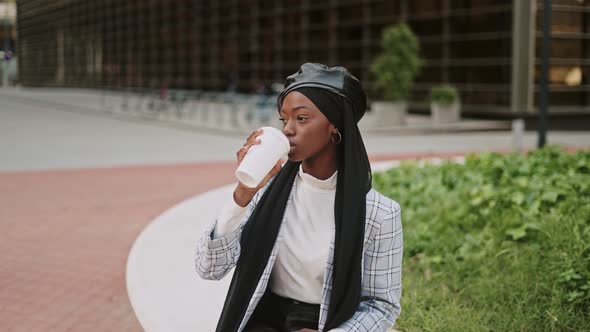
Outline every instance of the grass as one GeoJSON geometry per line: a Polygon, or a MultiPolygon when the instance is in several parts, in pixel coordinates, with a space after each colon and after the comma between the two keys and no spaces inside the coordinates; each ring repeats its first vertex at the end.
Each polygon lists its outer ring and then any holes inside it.
{"type": "Polygon", "coordinates": [[[524,155],[502,155],[490,153],[469,156],[464,164],[447,163],[440,166],[407,163],[374,177],[374,187],[401,204],[404,229],[404,252],[402,312],[395,329],[402,331],[590,331],[590,151],[568,154],[553,146],[524,155]]]}

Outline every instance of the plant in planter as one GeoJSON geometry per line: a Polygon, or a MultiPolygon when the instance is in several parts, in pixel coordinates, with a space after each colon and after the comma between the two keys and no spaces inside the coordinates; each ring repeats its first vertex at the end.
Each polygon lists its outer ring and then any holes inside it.
{"type": "Polygon", "coordinates": [[[419,55],[419,43],[417,38],[410,28],[404,23],[388,27],[382,31],[382,51],[370,66],[370,70],[375,78],[375,82],[374,87],[382,99],[372,103],[372,110],[376,121],[381,125],[385,124],[392,125],[400,125],[405,124],[405,117],[407,113],[407,101],[414,83],[414,81],[419,72],[422,62],[419,55]]]}
{"type": "Polygon", "coordinates": [[[459,121],[460,117],[460,100],[458,91],[454,86],[447,84],[444,84],[435,86],[431,89],[429,98],[431,107],[431,115],[434,123],[446,123],[459,121]]]}

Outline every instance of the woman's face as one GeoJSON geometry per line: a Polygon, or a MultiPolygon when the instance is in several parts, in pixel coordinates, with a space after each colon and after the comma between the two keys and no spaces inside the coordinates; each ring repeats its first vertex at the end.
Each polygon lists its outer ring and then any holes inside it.
{"type": "Polygon", "coordinates": [[[284,99],[280,113],[280,118],[283,123],[283,127],[282,131],[287,137],[291,146],[288,156],[290,161],[301,161],[316,156],[329,148],[333,148],[333,144],[331,140],[332,133],[336,133],[336,129],[325,116],[306,96],[299,92],[293,91],[288,94],[284,99]]]}

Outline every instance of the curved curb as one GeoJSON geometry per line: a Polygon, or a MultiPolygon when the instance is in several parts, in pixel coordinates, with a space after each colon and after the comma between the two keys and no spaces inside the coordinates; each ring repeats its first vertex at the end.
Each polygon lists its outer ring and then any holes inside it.
{"type": "Polygon", "coordinates": [[[214,331],[224,300],[224,296],[232,277],[226,277],[221,282],[201,280],[195,271],[194,256],[197,241],[207,225],[215,219],[222,205],[231,194],[235,184],[222,187],[188,199],[170,208],[157,217],[142,231],[133,244],[128,257],[126,269],[126,283],[128,296],[136,316],[145,331],[214,331]]]}

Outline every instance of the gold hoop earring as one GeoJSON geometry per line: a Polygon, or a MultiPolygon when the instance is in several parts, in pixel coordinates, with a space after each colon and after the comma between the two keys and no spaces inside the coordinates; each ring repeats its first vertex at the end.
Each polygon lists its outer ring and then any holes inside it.
{"type": "Polygon", "coordinates": [[[331,138],[332,142],[337,145],[341,143],[342,137],[340,132],[339,132],[334,133],[338,136],[338,140],[337,141],[334,139],[335,135],[332,135],[331,138]]]}

